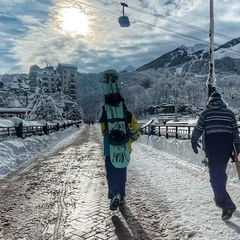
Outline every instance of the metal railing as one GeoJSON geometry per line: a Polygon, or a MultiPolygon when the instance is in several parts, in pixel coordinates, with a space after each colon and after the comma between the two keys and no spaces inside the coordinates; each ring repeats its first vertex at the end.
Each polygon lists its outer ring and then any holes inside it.
{"type": "Polygon", "coordinates": [[[151,125],[146,128],[142,131],[142,134],[149,135],[165,136],[166,138],[170,138],[170,137],[178,139],[190,139],[191,137],[192,132],[194,128],[194,126],[187,126],[184,124],[179,124],[176,126],[167,126],[159,125],[155,124],[157,125],[151,125]]]}
{"type": "Polygon", "coordinates": [[[0,126],[0,141],[3,141],[8,139],[19,138],[23,138],[30,137],[35,135],[39,135],[39,136],[53,132],[59,131],[69,127],[75,125],[78,127],[82,123],[82,119],[78,121],[67,121],[59,123],[51,123],[31,125],[25,125],[21,122],[18,126],[14,126],[6,127],[0,126]]]}

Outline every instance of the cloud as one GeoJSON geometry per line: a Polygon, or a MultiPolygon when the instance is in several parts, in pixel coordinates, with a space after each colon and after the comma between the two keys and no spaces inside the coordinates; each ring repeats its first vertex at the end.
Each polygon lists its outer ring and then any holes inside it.
{"type": "MultiPolygon", "coordinates": [[[[108,0],[60,0],[56,1],[44,0],[39,1],[25,0],[3,0],[0,15],[0,27],[1,35],[0,50],[2,54],[0,61],[3,64],[0,69],[2,74],[6,71],[23,72],[28,72],[31,65],[36,64],[43,68],[47,64],[56,65],[63,62],[76,65],[81,72],[99,72],[109,68],[120,70],[129,65],[139,67],[182,45],[193,45],[197,42],[208,41],[209,17],[209,1],[195,0],[137,0],[128,3],[129,7],[125,9],[125,13],[129,18],[132,25],[128,28],[121,28],[118,23],[118,19],[122,14],[122,6],[116,2],[108,0]],[[83,35],[63,28],[63,10],[73,8],[80,12],[84,12],[88,18],[88,31],[83,35]]],[[[228,36],[239,37],[239,5],[238,0],[218,0],[214,7],[215,15],[215,31],[228,36]]],[[[227,42],[226,38],[216,36],[216,41],[220,44],[227,42]]],[[[76,24],[79,28],[83,22],[76,17],[72,24],[76,24]]]]}

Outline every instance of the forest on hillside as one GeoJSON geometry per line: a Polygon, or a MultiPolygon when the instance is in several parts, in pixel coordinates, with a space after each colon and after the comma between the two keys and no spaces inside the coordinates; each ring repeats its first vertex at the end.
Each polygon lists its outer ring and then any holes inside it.
{"type": "MultiPolygon", "coordinates": [[[[120,73],[120,77],[122,82],[122,89],[121,93],[125,100],[128,109],[134,113],[139,118],[144,118],[148,113],[149,106],[160,106],[163,104],[177,104],[178,106],[187,105],[191,105],[196,108],[205,107],[207,100],[207,94],[206,81],[209,75],[184,75],[171,73],[168,69],[160,69],[156,70],[153,69],[139,72],[138,71],[127,73],[120,73]]],[[[100,80],[102,76],[101,73],[97,74],[83,74],[79,73],[77,84],[77,102],[83,109],[86,118],[91,119],[97,119],[99,110],[103,104],[103,99],[102,88],[100,80]]],[[[216,88],[218,92],[222,94],[224,100],[236,113],[240,107],[240,76],[236,74],[231,75],[216,75],[216,88]]]]}
{"type": "MultiPolygon", "coordinates": [[[[177,106],[178,111],[184,109],[191,113],[200,108],[204,108],[207,102],[207,92],[206,83],[208,75],[200,75],[181,73],[177,73],[171,69],[154,69],[143,71],[125,72],[119,73],[122,84],[122,88],[121,92],[124,99],[129,110],[135,114],[139,119],[152,117],[153,113],[157,115],[161,110],[163,105],[170,104],[177,106]]],[[[65,118],[75,118],[80,117],[86,120],[98,120],[101,107],[104,103],[101,83],[102,73],[90,73],[88,74],[78,73],[77,86],[77,103],[70,109],[61,116],[65,118]]],[[[63,105],[63,101],[70,101],[62,92],[49,95],[49,93],[43,93],[43,89],[41,89],[42,95],[37,92],[28,94],[28,104],[32,111],[31,117],[35,119],[42,119],[42,109],[50,109],[45,115],[49,118],[53,118],[49,115],[57,116],[60,115],[56,109],[60,109],[62,113],[63,105]],[[34,101],[35,106],[32,105],[34,101]],[[51,96],[53,99],[48,98],[51,96]]],[[[236,114],[240,112],[240,75],[234,74],[216,74],[216,88],[218,92],[222,94],[224,101],[233,109],[236,114]]],[[[16,96],[13,91],[9,95],[7,91],[0,93],[0,102],[7,104],[8,101],[15,100],[16,96]],[[3,94],[7,95],[4,98],[3,94]]],[[[11,83],[15,75],[6,75],[2,76],[3,83],[11,83]]],[[[22,106],[27,105],[23,101],[22,106]]],[[[21,104],[22,99],[18,98],[21,104]]],[[[27,75],[22,76],[27,79],[27,75]]],[[[22,98],[26,101],[26,96],[22,98]]]]}

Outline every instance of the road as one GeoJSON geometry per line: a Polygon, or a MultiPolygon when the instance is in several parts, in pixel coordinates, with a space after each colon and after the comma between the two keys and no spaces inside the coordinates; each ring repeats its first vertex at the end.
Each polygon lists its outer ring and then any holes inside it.
{"type": "MultiPolygon", "coordinates": [[[[196,232],[186,224],[182,224],[180,213],[175,211],[173,207],[174,203],[167,200],[167,192],[166,183],[171,181],[171,177],[164,177],[165,183],[160,184],[159,180],[153,181],[155,174],[151,176],[151,171],[149,167],[149,178],[136,166],[131,163],[128,169],[127,192],[127,202],[117,211],[110,211],[107,195],[106,175],[102,150],[102,139],[99,128],[94,125],[85,125],[80,129],[79,133],[70,138],[67,145],[59,144],[49,152],[35,159],[35,161],[23,170],[11,174],[6,178],[0,181],[0,240],[54,240],[58,239],[71,240],[100,240],[104,239],[111,240],[129,240],[133,239],[140,240],[150,240],[173,239],[177,240],[194,238],[196,232]],[[156,187],[160,188],[159,193],[156,187]]],[[[177,186],[180,177],[175,179],[171,187],[180,188],[185,186],[177,186]]],[[[147,155],[149,150],[139,146],[137,151],[143,151],[147,155]]],[[[132,156],[138,161],[143,161],[137,159],[138,153],[132,156]]],[[[182,170],[179,168],[179,176],[182,176],[182,170]]],[[[193,176],[198,181],[198,176],[193,176]]]]}

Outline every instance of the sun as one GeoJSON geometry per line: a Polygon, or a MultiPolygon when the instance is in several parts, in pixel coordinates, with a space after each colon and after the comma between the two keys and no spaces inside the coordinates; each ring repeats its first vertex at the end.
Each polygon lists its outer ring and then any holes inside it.
{"type": "Polygon", "coordinates": [[[62,10],[62,28],[64,31],[82,35],[85,35],[88,29],[88,19],[87,15],[83,12],[76,8],[67,8],[62,10]]]}

